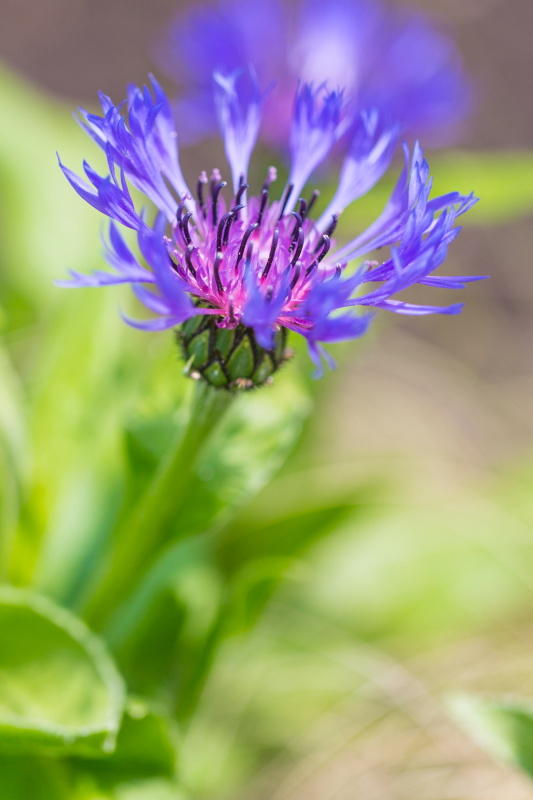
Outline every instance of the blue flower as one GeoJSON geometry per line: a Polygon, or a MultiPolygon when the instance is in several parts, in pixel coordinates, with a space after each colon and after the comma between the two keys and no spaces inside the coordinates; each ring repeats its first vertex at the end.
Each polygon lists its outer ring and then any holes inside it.
{"type": "Polygon", "coordinates": [[[198,4],[177,18],[157,56],[169,76],[183,86],[183,93],[177,104],[183,133],[192,138],[211,133],[215,122],[211,86],[213,72],[228,74],[253,66],[262,84],[275,83],[270,100],[275,111],[267,120],[263,133],[278,144],[285,142],[290,121],[294,87],[299,80],[309,83],[327,82],[332,87],[345,87],[346,100],[355,112],[375,107],[384,121],[398,123],[403,132],[425,137],[438,144],[448,140],[469,111],[471,91],[463,73],[460,57],[452,42],[433,27],[423,14],[389,9],[376,0],[298,0],[295,10],[276,0],[214,0],[198,4]]]}
{"type": "MultiPolygon", "coordinates": [[[[319,367],[325,343],[357,338],[365,333],[376,309],[404,314],[457,313],[461,305],[419,305],[397,296],[413,285],[459,289],[475,278],[434,276],[460,229],[456,222],[477,200],[456,192],[432,198],[430,170],[418,143],[411,152],[404,146],[404,167],[383,213],[365,230],[340,247],[333,236],[343,210],[373,187],[390,166],[398,139],[398,125],[387,125],[376,109],[361,113],[353,126],[336,193],[316,220],[317,191],[304,191],[311,173],[339,144],[345,112],[342,93],[328,90],[324,85],[303,84],[297,89],[291,132],[291,161],[288,183],[274,195],[277,170],[271,166],[259,191],[252,191],[248,183],[248,164],[258,134],[265,97],[251,72],[226,75],[215,74],[214,84],[218,114],[233,183],[231,190],[218,170],[200,175],[193,193],[186,184],[179,162],[178,139],[167,98],[154,78],[150,87],[131,88],[125,101],[117,106],[103,95],[101,116],[81,111],[81,124],[106,155],[110,173],[101,178],[85,163],[88,183],[60,164],[68,180],[81,197],[111,219],[105,253],[112,270],[85,275],[75,272],[62,285],[79,287],[129,283],[138,299],[153,315],[146,320],[125,320],[145,330],[164,330],[198,318],[205,346],[224,331],[245,332],[253,354],[275,350],[280,332],[295,331],[307,340],[312,357],[319,367]],[[146,210],[137,208],[127,184],[132,184],[158,212],[150,224],[146,210]],[[115,224],[136,230],[138,250],[134,253],[115,224]]],[[[233,359],[251,372],[253,359],[233,359]]],[[[223,381],[224,364],[217,363],[216,380],[223,381]]],[[[228,340],[216,346],[219,360],[228,340]]]]}

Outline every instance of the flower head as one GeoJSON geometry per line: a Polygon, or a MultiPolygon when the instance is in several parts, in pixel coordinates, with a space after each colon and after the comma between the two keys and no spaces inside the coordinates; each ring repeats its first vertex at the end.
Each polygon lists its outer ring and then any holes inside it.
{"type": "Polygon", "coordinates": [[[212,72],[229,74],[252,65],[263,84],[273,83],[272,104],[277,110],[266,122],[265,133],[274,143],[285,143],[290,122],[293,90],[299,79],[309,83],[328,82],[330,86],[344,86],[347,100],[356,112],[372,107],[378,109],[383,120],[398,122],[403,131],[425,136],[438,144],[447,140],[467,114],[470,104],[470,90],[462,70],[460,58],[452,42],[421,14],[392,9],[377,0],[299,0],[291,10],[279,0],[204,0],[177,18],[163,46],[158,48],[158,59],[171,78],[182,83],[185,93],[177,103],[183,123],[182,132],[192,138],[211,133],[215,119],[211,86],[212,72]]]}
{"type": "Polygon", "coordinates": [[[117,107],[103,95],[101,116],[82,112],[81,123],[106,155],[110,173],[102,177],[85,163],[86,182],[61,165],[66,177],[80,196],[111,219],[105,253],[112,270],[85,275],[75,272],[63,285],[80,287],[127,283],[152,316],[144,320],[125,319],[132,326],[151,331],[177,327],[190,369],[217,387],[260,385],[283,363],[287,331],[295,331],[307,340],[312,357],[319,368],[325,343],[360,337],[367,329],[376,308],[404,314],[457,313],[461,306],[416,305],[396,296],[414,284],[457,289],[474,278],[433,276],[459,231],[455,220],[475,203],[475,197],[453,193],[432,199],[429,167],[418,144],[410,154],[405,146],[403,171],[383,212],[371,226],[340,247],[334,237],[340,213],[377,183],[390,164],[398,137],[398,126],[386,126],[375,109],[358,117],[333,199],[317,219],[315,210],[318,193],[304,188],[313,170],[325,160],[341,134],[343,95],[320,85],[302,84],[297,91],[291,136],[291,164],[287,185],[278,189],[276,168],[270,167],[259,189],[248,185],[248,163],[258,133],[264,97],[251,74],[234,73],[226,76],[214,75],[218,113],[233,183],[230,187],[218,169],[200,174],[193,192],[188,188],[179,163],[177,137],[166,95],[153,78],[150,87],[130,89],[127,100],[117,107]],[[135,186],[158,210],[151,224],[145,210],[138,210],[127,185],[135,186]],[[126,242],[116,223],[136,231],[138,247],[136,253],[126,242]],[[367,260],[379,250],[380,261],[367,260]]]}

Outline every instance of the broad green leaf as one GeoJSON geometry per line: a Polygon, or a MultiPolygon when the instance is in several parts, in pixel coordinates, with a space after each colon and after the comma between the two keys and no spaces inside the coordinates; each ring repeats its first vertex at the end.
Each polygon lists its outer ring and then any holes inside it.
{"type": "Polygon", "coordinates": [[[124,704],[124,688],[121,678],[102,644],[79,619],[42,597],[30,592],[4,587],[0,592],[0,752],[30,752],[77,753],[94,756],[101,756],[114,749],[124,704]]]}
{"type": "Polygon", "coordinates": [[[99,800],[184,800],[176,776],[176,735],[169,721],[148,708],[144,703],[138,700],[130,700],[127,705],[118,735],[114,752],[101,758],[67,757],[61,758],[14,754],[0,756],[0,797],[5,800],[99,800]]]}
{"type": "Polygon", "coordinates": [[[453,698],[450,702],[451,713],[477,743],[498,759],[517,766],[533,778],[533,701],[525,699],[486,698],[469,695],[461,695],[453,698]]]}

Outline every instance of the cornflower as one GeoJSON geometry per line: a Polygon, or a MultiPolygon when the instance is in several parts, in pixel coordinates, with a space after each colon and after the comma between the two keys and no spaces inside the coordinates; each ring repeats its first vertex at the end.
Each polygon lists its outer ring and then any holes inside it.
{"type": "Polygon", "coordinates": [[[217,169],[201,173],[191,191],[180,166],[178,142],[171,105],[155,77],[147,87],[130,87],[126,100],[118,106],[101,94],[101,115],[81,110],[80,123],[105,154],[109,170],[102,176],[85,162],[83,180],[59,161],[67,180],[85,201],[111,219],[104,252],[112,270],[85,275],[75,271],[62,286],[83,287],[128,283],[152,317],[140,320],[124,317],[131,326],[152,332],[176,327],[189,374],[221,389],[251,388],[266,383],[286,359],[286,335],[291,331],[304,337],[320,375],[323,359],[331,363],[323,344],[361,337],[367,330],[376,309],[411,315],[458,313],[462,305],[417,305],[396,295],[415,285],[459,289],[478,277],[442,277],[434,274],[460,230],[455,221],[474,204],[476,198],[455,192],[432,198],[430,171],[420,146],[404,147],[404,167],[385,208],[371,226],[340,245],[334,235],[342,212],[378,182],[390,165],[398,142],[399,125],[385,123],[376,108],[361,112],[347,125],[343,92],[321,84],[301,83],[296,92],[290,135],[291,160],[287,182],[277,191],[277,170],[271,166],[259,188],[249,185],[248,167],[259,132],[265,96],[251,70],[214,74],[214,98],[231,176],[230,181],[217,169]],[[335,193],[318,216],[318,191],[305,188],[312,174],[346,135],[351,130],[335,193]],[[131,186],[157,209],[154,220],[134,202],[131,186]],[[138,251],[134,251],[119,229],[119,225],[136,232],[138,251]]]}

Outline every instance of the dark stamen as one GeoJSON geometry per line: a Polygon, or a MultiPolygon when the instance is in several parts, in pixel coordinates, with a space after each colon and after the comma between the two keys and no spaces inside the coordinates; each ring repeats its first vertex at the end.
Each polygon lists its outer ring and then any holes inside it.
{"type": "Polygon", "coordinates": [[[299,227],[297,237],[296,244],[296,248],[290,263],[291,268],[300,257],[303,248],[304,242],[304,235],[302,227],[299,227]]]}
{"type": "Polygon", "coordinates": [[[204,186],[208,183],[208,179],[206,173],[202,172],[199,177],[197,183],[197,187],[198,207],[205,219],[206,213],[204,193],[204,186]]]}
{"type": "Polygon", "coordinates": [[[309,216],[320,194],[319,190],[314,190],[312,193],[311,197],[307,205],[306,214],[306,216],[309,216]]]}
{"type": "Polygon", "coordinates": [[[215,184],[212,183],[211,189],[212,205],[212,221],[213,225],[216,225],[218,221],[218,200],[220,193],[227,185],[227,181],[221,181],[215,184]]]}
{"type": "Polygon", "coordinates": [[[229,218],[226,224],[224,232],[223,241],[223,246],[227,246],[229,239],[229,235],[232,223],[237,218],[239,211],[244,207],[242,204],[233,207],[229,213],[229,218]]]}
{"type": "Polygon", "coordinates": [[[182,271],[173,259],[170,253],[168,253],[169,262],[172,270],[182,277],[182,271]]]}
{"type": "Polygon", "coordinates": [[[222,293],[224,290],[223,283],[222,285],[220,274],[220,264],[222,260],[223,256],[222,252],[218,251],[216,254],[213,266],[213,269],[216,285],[219,292],[222,293]]]}
{"type": "Polygon", "coordinates": [[[185,252],[185,258],[187,266],[194,278],[196,278],[196,270],[192,263],[192,254],[196,249],[191,243],[187,248],[185,252]]]}
{"type": "Polygon", "coordinates": [[[328,227],[325,229],[324,234],[331,237],[337,226],[338,220],[339,218],[337,214],[334,214],[328,227]]]}
{"type": "Polygon", "coordinates": [[[307,201],[303,198],[299,198],[299,213],[302,218],[302,221],[305,217],[307,212],[307,201]]]}
{"type": "Polygon", "coordinates": [[[327,234],[323,234],[320,239],[318,244],[314,252],[319,253],[317,257],[318,263],[322,260],[328,252],[331,246],[331,242],[330,238],[327,234]]]}
{"type": "Polygon", "coordinates": [[[337,265],[336,268],[335,273],[335,277],[338,278],[340,277],[342,272],[342,268],[341,265],[337,265]]]}
{"type": "Polygon", "coordinates": [[[225,232],[226,227],[230,220],[233,214],[233,211],[230,211],[223,216],[218,225],[217,234],[217,243],[216,245],[217,251],[221,251],[223,244],[223,236],[225,232]]]}
{"type": "Polygon", "coordinates": [[[260,205],[257,222],[261,226],[263,216],[269,197],[269,189],[266,185],[261,192],[261,200],[260,205]]]}
{"type": "Polygon", "coordinates": [[[282,201],[280,210],[279,219],[283,217],[286,207],[293,190],[294,186],[292,183],[288,184],[284,193],[282,201]]]}
{"type": "Polygon", "coordinates": [[[303,224],[303,219],[300,213],[291,210],[290,215],[294,216],[296,221],[293,229],[291,233],[291,239],[293,239],[297,236],[298,230],[303,224]]]}
{"type": "Polygon", "coordinates": [[[181,220],[185,204],[184,200],[181,199],[178,204],[176,215],[176,221],[178,226],[181,226],[181,220]]]}
{"type": "Polygon", "coordinates": [[[258,226],[257,222],[250,225],[245,232],[242,239],[239,249],[235,266],[237,268],[244,255],[245,250],[249,239],[254,232],[258,226]]]}
{"type": "Polygon", "coordinates": [[[314,270],[318,267],[318,263],[319,263],[317,259],[315,259],[310,266],[306,269],[305,276],[307,278],[309,277],[314,270]]]}
{"type": "Polygon", "coordinates": [[[272,266],[279,239],[279,228],[276,227],[274,230],[270,252],[262,274],[262,279],[266,278],[272,266]]]}
{"type": "Polygon", "coordinates": [[[290,287],[289,287],[291,291],[293,290],[298,282],[300,277],[301,267],[297,266],[293,277],[290,283],[290,287]]]}
{"type": "Polygon", "coordinates": [[[249,187],[244,181],[241,175],[242,184],[240,181],[238,189],[235,196],[235,205],[239,205],[245,193],[249,187]]]}
{"type": "Polygon", "coordinates": [[[192,217],[192,212],[187,212],[184,217],[180,221],[180,229],[183,235],[185,241],[188,246],[192,241],[189,229],[189,222],[192,217]]]}

